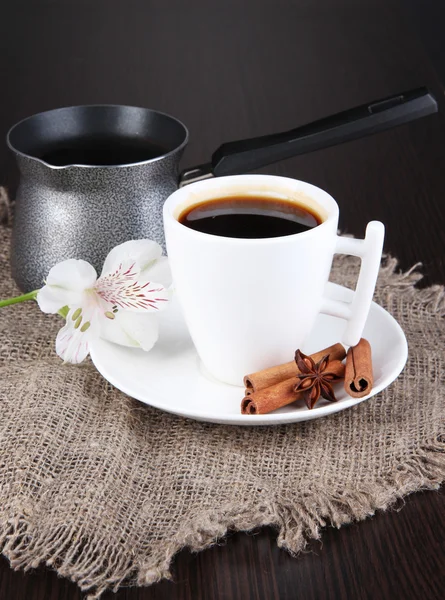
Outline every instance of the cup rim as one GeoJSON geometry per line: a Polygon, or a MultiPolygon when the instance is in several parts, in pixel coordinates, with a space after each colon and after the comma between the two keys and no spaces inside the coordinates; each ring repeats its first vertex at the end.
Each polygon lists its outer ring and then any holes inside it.
{"type": "MultiPolygon", "coordinates": [[[[221,242],[243,245],[263,244],[274,245],[317,234],[329,227],[334,219],[338,220],[339,206],[333,197],[326,191],[310,183],[293,178],[274,175],[260,174],[246,174],[244,175],[237,175],[223,176],[189,184],[173,192],[164,203],[163,212],[164,224],[167,220],[173,228],[198,239],[216,243],[221,242]],[[306,231],[289,235],[266,238],[240,238],[223,236],[197,231],[186,226],[179,222],[173,213],[179,202],[192,190],[199,191],[211,188],[215,189],[221,183],[221,197],[224,197],[224,185],[249,180],[253,182],[263,183],[268,180],[272,181],[289,182],[289,186],[301,183],[305,191],[313,191],[315,195],[322,195],[331,205],[330,209],[319,207],[327,213],[327,217],[318,225],[306,231]]],[[[271,197],[274,189],[270,189],[271,197]]],[[[317,203],[316,197],[312,199],[317,203]]]]}

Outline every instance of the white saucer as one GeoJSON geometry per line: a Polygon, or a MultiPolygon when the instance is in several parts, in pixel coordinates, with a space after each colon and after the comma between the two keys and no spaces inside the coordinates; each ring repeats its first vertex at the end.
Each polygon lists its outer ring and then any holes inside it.
{"type": "MultiPolygon", "coordinates": [[[[392,316],[381,307],[373,302],[363,336],[370,341],[373,355],[374,387],[370,396],[355,400],[345,393],[342,384],[338,384],[335,389],[338,402],[332,404],[321,399],[313,410],[309,410],[301,403],[289,405],[267,415],[241,415],[240,406],[244,393],[244,388],[227,385],[219,382],[206,373],[198,357],[186,327],[178,305],[174,302],[170,310],[162,313],[160,337],[154,349],[147,353],[141,350],[122,347],[103,340],[96,341],[91,351],[92,361],[101,375],[119,390],[136,399],[165,411],[198,420],[224,424],[243,425],[266,425],[288,423],[323,417],[351,407],[373,396],[388,386],[401,372],[406,362],[408,350],[405,336],[401,328],[392,316]]],[[[346,321],[320,314],[309,340],[302,350],[308,354],[340,341],[346,321]]],[[[331,298],[347,301],[352,300],[353,291],[338,285],[327,283],[327,293],[331,298]]]]}

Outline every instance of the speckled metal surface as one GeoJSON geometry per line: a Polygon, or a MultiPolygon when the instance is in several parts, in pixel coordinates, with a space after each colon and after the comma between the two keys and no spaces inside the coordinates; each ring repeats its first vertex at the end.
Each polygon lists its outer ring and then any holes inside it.
{"type": "Polygon", "coordinates": [[[19,154],[17,160],[21,174],[20,186],[17,193],[11,253],[11,265],[13,277],[22,291],[29,291],[40,287],[50,268],[57,263],[68,258],[82,258],[93,264],[99,274],[106,254],[116,245],[130,239],[151,238],[165,247],[162,220],[162,209],[164,201],[177,187],[179,163],[183,151],[181,147],[165,156],[145,163],[129,166],[107,167],[93,167],[71,166],[63,168],[53,168],[38,160],[19,154]]]}

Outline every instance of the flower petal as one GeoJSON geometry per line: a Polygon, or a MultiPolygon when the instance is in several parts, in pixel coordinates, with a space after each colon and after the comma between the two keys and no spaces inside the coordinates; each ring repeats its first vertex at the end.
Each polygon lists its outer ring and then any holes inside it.
{"type": "Polygon", "coordinates": [[[126,268],[121,264],[116,271],[109,275],[100,277],[96,282],[95,289],[100,299],[112,308],[116,307],[120,309],[136,312],[140,311],[145,312],[157,311],[166,309],[172,293],[161,284],[150,281],[144,283],[137,280],[137,275],[132,266],[126,268]]]}
{"type": "Polygon", "coordinates": [[[131,240],[117,246],[110,251],[105,260],[102,271],[101,277],[113,274],[114,272],[123,267],[124,271],[134,264],[138,273],[142,274],[154,264],[162,255],[162,249],[160,245],[151,240],[145,239],[140,240],[131,240]]]}
{"type": "Polygon", "coordinates": [[[157,341],[159,328],[157,315],[152,313],[138,313],[123,311],[118,311],[113,320],[101,315],[100,324],[100,337],[112,342],[125,346],[141,348],[147,351],[151,349],[157,341]]]}
{"type": "Polygon", "coordinates": [[[78,291],[92,287],[97,278],[97,274],[93,266],[85,260],[69,259],[59,263],[52,267],[46,279],[46,284],[52,286],[56,286],[78,291]]]}
{"type": "Polygon", "coordinates": [[[170,267],[169,262],[167,257],[162,256],[158,259],[148,268],[141,271],[139,278],[139,281],[144,281],[149,280],[161,283],[164,287],[169,288],[172,284],[172,276],[170,267]]]}
{"type": "Polygon", "coordinates": [[[62,307],[67,305],[67,296],[70,301],[75,300],[74,304],[79,304],[79,300],[78,295],[74,298],[71,292],[61,289],[44,285],[38,292],[36,299],[40,309],[45,313],[56,314],[62,307]]]}
{"type": "Polygon", "coordinates": [[[82,308],[78,307],[73,307],[68,314],[65,325],[59,332],[56,339],[56,353],[66,362],[77,364],[83,361],[89,353],[90,343],[99,336],[99,325],[95,308],[91,307],[82,308]]]}
{"type": "Polygon", "coordinates": [[[81,260],[70,259],[63,261],[52,267],[46,280],[46,285],[41,288],[37,295],[37,301],[41,310],[46,313],[57,313],[63,306],[80,306],[84,290],[93,287],[97,277],[96,271],[88,262],[81,260]]]}

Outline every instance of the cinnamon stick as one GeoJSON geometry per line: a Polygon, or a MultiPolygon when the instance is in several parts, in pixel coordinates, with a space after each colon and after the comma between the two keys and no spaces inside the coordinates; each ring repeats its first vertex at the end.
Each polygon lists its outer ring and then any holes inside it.
{"type": "MultiPolygon", "coordinates": [[[[292,377],[268,387],[257,391],[253,391],[244,397],[241,403],[241,413],[250,415],[259,414],[266,414],[303,398],[304,391],[295,392],[295,387],[298,381],[294,374],[292,377]]],[[[334,360],[329,362],[328,372],[336,374],[343,378],[345,366],[340,360],[334,360]]]]}
{"type": "Polygon", "coordinates": [[[369,343],[366,339],[362,338],[356,346],[350,347],[347,354],[344,386],[345,390],[351,397],[358,398],[364,397],[371,392],[373,385],[373,380],[372,357],[371,348],[369,343]]]}
{"type": "Polygon", "coordinates": [[[302,397],[302,392],[296,393],[294,389],[296,382],[295,376],[278,383],[245,396],[241,403],[241,413],[250,415],[257,414],[266,414],[283,406],[290,404],[300,397],[302,397]]]}
{"type": "MultiPolygon", "coordinates": [[[[245,376],[244,381],[246,389],[250,389],[255,392],[272,386],[280,382],[296,376],[300,372],[294,360],[287,363],[268,368],[245,376]]],[[[346,355],[344,347],[339,342],[316,353],[310,355],[314,362],[318,362],[324,355],[329,354],[331,360],[343,360],[346,355]]]]}

